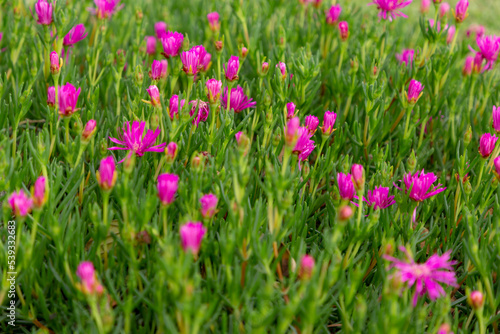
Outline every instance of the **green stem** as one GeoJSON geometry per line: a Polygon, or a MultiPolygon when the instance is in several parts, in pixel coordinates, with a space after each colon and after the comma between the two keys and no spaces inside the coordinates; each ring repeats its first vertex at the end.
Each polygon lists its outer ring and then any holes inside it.
{"type": "Polygon", "coordinates": [[[403,138],[406,139],[407,137],[408,130],[409,128],[409,124],[411,116],[412,108],[408,108],[407,110],[407,114],[405,129],[403,138]]]}
{"type": "Polygon", "coordinates": [[[481,166],[480,168],[480,172],[476,186],[475,190],[476,192],[479,188],[483,174],[484,170],[484,164],[485,162],[483,158],[481,158],[480,162],[481,166]]]}
{"type": "Polygon", "coordinates": [[[64,117],[65,129],[65,142],[68,147],[69,144],[69,127],[70,117],[64,117]]]}

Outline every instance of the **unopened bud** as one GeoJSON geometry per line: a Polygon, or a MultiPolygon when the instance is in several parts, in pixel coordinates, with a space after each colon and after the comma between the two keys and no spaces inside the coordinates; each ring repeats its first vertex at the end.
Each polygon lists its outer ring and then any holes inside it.
{"type": "Polygon", "coordinates": [[[482,292],[476,290],[471,292],[468,298],[468,301],[471,306],[474,310],[477,310],[483,307],[484,303],[484,296],[482,293],[482,292]]]}
{"type": "Polygon", "coordinates": [[[353,212],[352,208],[348,205],[345,205],[341,207],[338,214],[338,218],[341,222],[345,222],[347,221],[353,216],[353,212]]]}

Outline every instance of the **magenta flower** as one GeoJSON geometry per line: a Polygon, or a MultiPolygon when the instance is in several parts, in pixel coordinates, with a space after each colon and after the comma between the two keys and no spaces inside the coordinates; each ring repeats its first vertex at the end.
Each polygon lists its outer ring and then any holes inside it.
{"type": "Polygon", "coordinates": [[[220,29],[219,15],[217,12],[213,12],[206,15],[209,22],[210,29],[215,32],[215,31],[219,31],[220,29]]]}
{"type": "Polygon", "coordinates": [[[53,86],[49,86],[47,92],[47,105],[51,107],[55,106],[56,101],[55,100],[55,87],[53,86]]]}
{"type": "Polygon", "coordinates": [[[160,94],[158,89],[156,85],[151,85],[147,90],[148,93],[150,97],[151,103],[153,106],[154,107],[161,107],[160,94]]]}
{"type": "Polygon", "coordinates": [[[82,24],[78,24],[70,30],[66,35],[64,38],[63,43],[64,46],[71,46],[82,40],[86,38],[88,34],[85,30],[85,26],[82,24]]]}
{"type": "Polygon", "coordinates": [[[116,166],[114,160],[112,156],[109,156],[101,160],[99,169],[96,173],[96,177],[99,185],[102,190],[107,191],[111,190],[114,186],[116,182],[117,178],[116,166]]]}
{"type": "Polygon", "coordinates": [[[50,25],[53,21],[52,17],[53,11],[53,5],[51,1],[50,3],[46,0],[38,0],[38,1],[35,5],[35,11],[38,17],[37,23],[43,25],[50,25]]]}
{"type": "Polygon", "coordinates": [[[167,146],[165,151],[167,162],[170,163],[174,161],[177,155],[178,145],[174,142],[170,142],[167,146]]]}
{"type": "Polygon", "coordinates": [[[498,134],[500,131],[500,107],[493,106],[492,115],[493,123],[493,127],[498,134]]]}
{"type": "Polygon", "coordinates": [[[289,146],[295,146],[297,140],[299,128],[300,128],[300,121],[299,117],[293,117],[293,118],[289,120],[285,128],[285,143],[289,146]]]}
{"type": "Polygon", "coordinates": [[[312,135],[310,133],[308,127],[299,127],[297,132],[298,138],[294,148],[293,149],[293,153],[296,153],[298,155],[299,163],[299,168],[301,162],[307,160],[308,156],[311,154],[315,147],[314,141],[310,139],[312,135]]]}
{"type": "Polygon", "coordinates": [[[242,135],[244,135],[243,132],[240,131],[236,133],[235,136],[237,143],[240,144],[240,140],[242,135]]]}
{"type": "MultiPolygon", "coordinates": [[[[425,173],[423,169],[419,174],[418,170],[415,174],[408,173],[403,177],[403,181],[405,185],[404,193],[409,193],[409,197],[413,200],[419,202],[438,194],[446,190],[446,187],[442,188],[442,185],[433,186],[433,183],[439,178],[432,173],[425,173]]],[[[404,190],[394,184],[395,187],[402,191],[404,190]]]]}
{"type": "Polygon", "coordinates": [[[408,90],[407,97],[408,103],[412,104],[412,105],[416,103],[421,96],[423,91],[424,87],[419,81],[412,79],[410,82],[408,90]]]}
{"type": "Polygon", "coordinates": [[[179,108],[181,109],[183,108],[185,103],[185,99],[182,99],[180,103],[180,108],[179,106],[178,95],[172,95],[172,96],[169,101],[169,114],[171,119],[173,120],[174,116],[175,115],[179,113],[179,108]]]}
{"type": "Polygon", "coordinates": [[[91,119],[86,124],[84,129],[82,133],[82,138],[85,140],[89,140],[94,133],[96,129],[96,126],[97,124],[95,120],[91,119]]]}
{"type": "Polygon", "coordinates": [[[190,251],[196,257],[201,247],[201,243],[207,231],[201,222],[189,222],[185,224],[180,228],[180,234],[182,247],[185,252],[190,251]]]}
{"type": "Polygon", "coordinates": [[[286,104],[287,112],[287,118],[288,120],[294,117],[295,116],[295,112],[296,106],[293,102],[290,102],[286,104]]]}
{"type": "Polygon", "coordinates": [[[36,181],[34,185],[33,192],[33,203],[36,209],[37,208],[41,208],[44,204],[46,201],[46,178],[42,176],[40,176],[36,181]]]}
{"type": "Polygon", "coordinates": [[[410,63],[410,66],[413,62],[414,56],[414,50],[412,49],[403,49],[401,53],[396,53],[396,59],[402,64],[404,63],[407,67],[410,63]]]}
{"type": "Polygon", "coordinates": [[[473,72],[478,73],[480,73],[482,70],[483,57],[482,57],[481,53],[476,53],[476,54],[474,57],[473,72]]]}
{"type": "Polygon", "coordinates": [[[338,173],[337,176],[337,180],[339,191],[340,197],[344,200],[351,200],[354,198],[355,192],[354,184],[353,183],[351,174],[338,173]]]}
{"type": "Polygon", "coordinates": [[[200,122],[204,122],[208,119],[209,111],[209,107],[208,103],[205,102],[200,100],[194,100],[190,102],[191,107],[190,112],[190,116],[193,116],[197,111],[197,116],[193,119],[192,123],[197,126],[198,126],[200,122]]]}
{"type": "Polygon", "coordinates": [[[452,42],[455,34],[456,30],[455,26],[450,26],[448,29],[446,43],[449,44],[452,42]]]}
{"type": "Polygon", "coordinates": [[[483,307],[484,303],[484,296],[482,292],[477,290],[471,292],[469,297],[468,300],[469,304],[471,305],[473,309],[477,310],[483,307]]]}
{"type": "Polygon", "coordinates": [[[215,104],[220,99],[222,87],[222,82],[216,79],[211,79],[206,82],[207,93],[207,97],[210,103],[211,104],[215,104]]]}
{"type": "Polygon", "coordinates": [[[70,117],[76,110],[77,112],[76,106],[81,89],[76,90],[76,88],[72,84],[68,83],[65,85],[60,87],[59,92],[59,100],[58,98],[59,106],[59,114],[64,117],[70,117]]]}
{"type": "Polygon", "coordinates": [[[305,126],[308,130],[308,131],[311,136],[314,135],[319,124],[319,121],[317,117],[312,115],[308,115],[305,119],[305,126]]]}
{"type": "Polygon", "coordinates": [[[182,34],[177,32],[172,32],[168,31],[167,33],[160,38],[161,40],[164,52],[162,54],[167,58],[173,57],[177,56],[182,45],[184,40],[184,38],[182,34]]]}
{"type": "Polygon", "coordinates": [[[193,76],[197,74],[200,69],[200,57],[199,53],[195,50],[192,49],[188,51],[182,52],[181,57],[180,57],[183,64],[183,71],[189,76],[193,76]]]}
{"type": "MultiPolygon", "coordinates": [[[[482,59],[485,59],[487,62],[486,67],[485,65],[484,70],[492,69],[498,57],[500,49],[500,38],[494,35],[489,36],[485,36],[475,38],[480,51],[476,53],[481,55],[482,59]]],[[[475,50],[470,47],[471,51],[476,52],[475,50]]]]}
{"type": "Polygon", "coordinates": [[[464,66],[462,72],[463,76],[467,76],[471,75],[473,69],[474,61],[474,57],[470,56],[468,56],[465,61],[464,66]]]}
{"type": "Polygon", "coordinates": [[[349,35],[349,29],[348,24],[346,21],[342,21],[338,23],[338,28],[340,32],[341,40],[345,42],[348,39],[349,35]]]}
{"type": "MultiPolygon", "coordinates": [[[[145,152],[162,152],[165,147],[166,143],[164,143],[154,146],[153,145],[160,133],[160,129],[158,128],[154,131],[149,129],[144,136],[145,124],[147,123],[143,121],[133,121],[131,128],[130,122],[125,122],[126,126],[123,127],[122,131],[119,135],[120,140],[110,137],[109,138],[111,141],[125,147],[112,147],[108,150],[128,150],[134,153],[139,157],[143,156],[145,152]]],[[[119,163],[123,162],[126,159],[122,159],[119,163]]]]}
{"type": "Polygon", "coordinates": [[[488,133],[486,133],[481,136],[480,141],[479,152],[482,156],[484,158],[488,158],[494,150],[496,143],[498,139],[495,135],[492,135],[488,133]]]}
{"type": "Polygon", "coordinates": [[[84,261],[79,264],[76,273],[80,279],[82,283],[83,292],[89,294],[95,294],[93,293],[101,294],[103,291],[103,287],[98,281],[96,277],[95,269],[92,263],[88,261],[84,261]]]}
{"type": "Polygon", "coordinates": [[[286,79],[287,70],[286,68],[286,64],[282,62],[280,62],[276,65],[276,69],[277,68],[280,70],[282,77],[283,80],[286,79]]]}
{"type": "Polygon", "coordinates": [[[13,213],[17,216],[24,217],[29,213],[31,209],[33,204],[33,200],[28,197],[24,192],[23,190],[19,190],[17,193],[13,192],[8,199],[8,202],[12,209],[13,213]]]}
{"type": "Polygon", "coordinates": [[[378,15],[380,19],[387,19],[391,22],[395,17],[400,16],[406,18],[408,17],[406,15],[399,11],[399,9],[403,8],[409,5],[413,0],[375,0],[367,5],[376,5],[379,11],[378,15]]]}
{"type": "MultiPolygon", "coordinates": [[[[239,113],[245,109],[249,108],[253,108],[256,104],[256,102],[246,96],[242,87],[238,85],[237,88],[232,88],[230,95],[230,105],[231,109],[233,109],[235,113],[239,113]]],[[[228,89],[226,86],[222,99],[222,104],[224,108],[227,108],[227,99],[228,89]]]]}
{"type": "Polygon", "coordinates": [[[172,204],[175,198],[176,193],[178,189],[178,185],[179,179],[178,175],[174,174],[162,174],[158,176],[157,191],[158,189],[158,196],[161,202],[164,206],[172,204]]]}
{"type": "Polygon", "coordinates": [[[423,0],[421,1],[421,5],[420,9],[422,14],[424,14],[428,12],[430,7],[431,1],[432,0],[423,0]]]}
{"type": "Polygon", "coordinates": [[[336,6],[331,6],[329,10],[327,11],[326,12],[326,20],[327,24],[332,25],[332,26],[336,25],[340,16],[342,9],[340,5],[334,5],[336,6]]]}
{"type": "Polygon", "coordinates": [[[200,201],[201,205],[201,213],[203,218],[207,218],[209,219],[213,217],[216,212],[217,205],[218,201],[218,198],[213,194],[209,193],[201,197],[200,201]]]}
{"type": "MultiPolygon", "coordinates": [[[[367,198],[363,198],[363,202],[364,200],[370,208],[371,207],[375,210],[380,209],[384,209],[396,203],[394,199],[396,196],[389,196],[389,188],[380,186],[373,189],[375,190],[368,190],[367,198]]],[[[357,199],[359,197],[353,196],[357,199]]],[[[357,202],[353,204],[358,205],[357,202]]]]}
{"type": "Polygon", "coordinates": [[[59,57],[57,53],[58,52],[52,51],[50,54],[50,69],[52,74],[56,74],[60,72],[60,66],[61,66],[59,57]]]}
{"type": "Polygon", "coordinates": [[[359,164],[353,164],[351,168],[351,173],[354,186],[355,184],[356,189],[360,189],[364,187],[365,179],[363,166],[359,164]]]}
{"type": "Polygon", "coordinates": [[[324,115],[323,125],[321,128],[323,135],[327,136],[331,135],[334,131],[334,126],[336,119],[337,116],[335,112],[327,111],[326,111],[324,115]]]}
{"type": "Polygon", "coordinates": [[[315,263],[315,262],[314,258],[310,255],[305,254],[301,259],[300,262],[299,273],[299,277],[302,279],[309,279],[312,275],[314,269],[315,263]]]}
{"type": "Polygon", "coordinates": [[[225,76],[228,81],[232,82],[238,79],[239,63],[239,57],[237,56],[231,56],[227,63],[224,67],[224,70],[225,76]]]}
{"type": "Polygon", "coordinates": [[[93,9],[91,7],[90,12],[95,15],[100,19],[105,19],[111,17],[116,11],[120,10],[123,6],[124,5],[117,7],[119,3],[122,0],[94,0],[94,2],[97,8],[93,9]]]}
{"type": "Polygon", "coordinates": [[[156,52],[156,38],[153,36],[145,36],[146,44],[146,53],[149,55],[154,55],[156,52]]]}
{"type": "Polygon", "coordinates": [[[208,71],[209,68],[211,63],[211,54],[207,52],[206,52],[203,58],[200,58],[200,70],[201,72],[205,72],[208,71]]]}
{"type": "Polygon", "coordinates": [[[467,37],[471,37],[471,35],[472,35],[477,38],[477,37],[481,37],[484,35],[485,31],[485,27],[481,25],[472,24],[467,30],[466,33],[467,37]]]}
{"type": "Polygon", "coordinates": [[[450,250],[440,256],[436,254],[432,255],[425,263],[421,264],[415,263],[408,251],[403,247],[399,247],[407,255],[407,260],[403,261],[387,255],[383,255],[385,259],[392,262],[391,268],[395,268],[399,279],[404,283],[406,282],[410,289],[415,284],[415,292],[413,296],[413,306],[416,306],[418,299],[427,293],[430,299],[434,300],[446,294],[444,290],[440,284],[445,284],[454,287],[458,287],[456,277],[452,266],[456,263],[450,260],[450,250]]]}
{"type": "Polygon", "coordinates": [[[156,37],[161,40],[166,34],[167,36],[167,25],[165,22],[161,21],[155,23],[154,28],[155,29],[156,37]]]}
{"type": "Polygon", "coordinates": [[[151,69],[149,72],[149,77],[153,80],[157,81],[166,77],[168,66],[168,61],[164,60],[161,61],[153,60],[151,67],[151,69]]]}
{"type": "Polygon", "coordinates": [[[457,3],[455,11],[453,13],[454,16],[457,23],[457,24],[462,22],[468,17],[468,13],[467,12],[469,4],[468,0],[461,0],[457,3]]]}
{"type": "Polygon", "coordinates": [[[266,75],[268,73],[269,67],[269,63],[267,62],[263,62],[261,68],[261,73],[262,75],[266,75]]]}
{"type": "Polygon", "coordinates": [[[446,2],[443,2],[439,7],[439,17],[442,18],[448,13],[450,9],[450,5],[446,2]]]}
{"type": "Polygon", "coordinates": [[[500,178],[500,155],[498,158],[497,156],[494,160],[495,171],[493,172],[496,174],[497,178],[500,178]]]}

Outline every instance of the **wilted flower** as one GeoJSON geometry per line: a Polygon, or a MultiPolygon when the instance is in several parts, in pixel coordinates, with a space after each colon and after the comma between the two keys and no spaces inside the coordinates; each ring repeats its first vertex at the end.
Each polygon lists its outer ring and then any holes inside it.
{"type": "Polygon", "coordinates": [[[91,119],[86,124],[84,130],[83,129],[82,136],[83,140],[89,140],[95,132],[97,123],[96,122],[95,120],[91,119]]]}
{"type": "Polygon", "coordinates": [[[88,261],[84,261],[79,264],[76,273],[80,279],[82,284],[82,289],[84,293],[89,294],[101,294],[103,291],[103,287],[98,281],[96,277],[95,269],[92,263],[88,261]]]}
{"type": "MultiPolygon", "coordinates": [[[[164,143],[154,146],[153,145],[160,133],[160,129],[158,128],[154,131],[149,129],[143,137],[146,122],[142,121],[133,121],[131,128],[130,122],[126,122],[119,136],[120,140],[110,137],[109,138],[111,141],[125,147],[112,147],[108,150],[129,150],[139,156],[143,156],[145,152],[163,152],[166,143],[164,143]]],[[[124,158],[120,163],[124,161],[124,158]]]]}
{"type": "Polygon", "coordinates": [[[340,197],[344,200],[351,200],[354,198],[355,192],[354,184],[353,183],[351,174],[337,173],[337,180],[339,191],[340,197]]]}
{"type": "Polygon", "coordinates": [[[212,218],[216,211],[218,200],[218,199],[215,195],[210,193],[205,195],[201,197],[200,201],[201,205],[201,213],[203,218],[212,218]]]}
{"type": "Polygon", "coordinates": [[[208,103],[205,102],[200,100],[194,100],[190,102],[191,107],[189,115],[192,116],[197,112],[197,116],[192,121],[194,125],[198,126],[200,122],[204,122],[208,119],[209,111],[209,107],[208,103]]]}
{"type": "Polygon", "coordinates": [[[332,25],[336,25],[340,16],[342,9],[340,5],[334,5],[333,7],[332,5],[328,11],[326,11],[326,20],[327,24],[332,25]]]}
{"type": "Polygon", "coordinates": [[[342,41],[346,41],[348,39],[349,35],[349,29],[348,24],[346,21],[343,21],[339,22],[338,26],[340,33],[341,39],[342,41]]]}
{"type": "Polygon", "coordinates": [[[165,22],[161,21],[155,23],[154,27],[157,38],[161,40],[166,34],[167,36],[167,25],[165,22]]]}
{"type": "Polygon", "coordinates": [[[239,57],[237,56],[231,56],[227,63],[224,67],[224,71],[226,79],[231,82],[236,80],[238,79],[239,63],[239,57]]]}
{"type": "Polygon", "coordinates": [[[175,174],[162,174],[158,176],[157,191],[158,189],[158,196],[163,206],[164,205],[169,205],[173,203],[178,187],[179,177],[175,174]]]}
{"type": "Polygon", "coordinates": [[[496,143],[498,139],[495,135],[492,135],[488,133],[486,133],[481,136],[480,141],[479,152],[482,156],[484,158],[488,158],[494,150],[496,143]]]}
{"type": "Polygon", "coordinates": [[[174,115],[178,114],[179,110],[183,108],[185,103],[185,99],[182,99],[179,107],[178,95],[173,94],[169,101],[169,116],[173,121],[174,115]]]}
{"type": "Polygon", "coordinates": [[[321,128],[323,135],[327,136],[331,135],[334,131],[335,129],[333,128],[336,120],[337,115],[335,112],[327,111],[326,111],[324,115],[323,125],[321,128]]]}
{"type": "Polygon", "coordinates": [[[412,105],[416,103],[421,96],[422,96],[424,87],[419,81],[412,79],[410,82],[408,90],[407,97],[408,103],[412,104],[412,105]]]}
{"type": "Polygon", "coordinates": [[[167,33],[160,38],[161,40],[164,52],[162,54],[167,58],[173,57],[177,56],[182,45],[184,40],[184,38],[182,34],[177,32],[172,32],[168,31],[167,33]]]}
{"type": "Polygon", "coordinates": [[[81,89],[76,90],[76,88],[72,84],[68,83],[65,85],[60,87],[59,92],[58,100],[59,106],[59,114],[64,117],[68,117],[72,115],[76,110],[76,106],[81,89]]]}
{"type": "Polygon", "coordinates": [[[49,86],[47,92],[47,105],[50,105],[48,106],[53,107],[55,104],[56,103],[55,98],[55,87],[53,86],[49,86]]]}
{"type": "MultiPolygon", "coordinates": [[[[242,87],[238,85],[237,88],[231,89],[230,98],[230,108],[234,110],[236,114],[239,113],[245,109],[249,108],[253,108],[256,104],[256,102],[246,96],[242,87]]],[[[228,88],[226,87],[223,95],[221,101],[224,108],[227,108],[227,100],[228,88]]]]}
{"type": "Polygon", "coordinates": [[[375,0],[367,5],[376,5],[379,11],[378,15],[380,19],[389,19],[391,22],[395,17],[400,16],[406,18],[408,17],[399,11],[398,10],[407,6],[413,1],[411,0],[375,0]]]}
{"type": "Polygon", "coordinates": [[[310,279],[312,275],[314,269],[315,263],[315,261],[313,257],[309,255],[304,255],[301,259],[300,263],[299,272],[299,277],[302,279],[310,279]]]}
{"type": "Polygon", "coordinates": [[[414,50],[412,49],[403,49],[401,53],[396,53],[396,59],[402,64],[404,63],[407,67],[410,63],[410,66],[413,62],[414,56],[414,50]]]}
{"type": "Polygon", "coordinates": [[[216,79],[211,79],[206,82],[207,93],[207,97],[210,103],[210,104],[214,104],[218,102],[220,98],[221,94],[222,86],[222,82],[216,79]]]}
{"type": "Polygon", "coordinates": [[[117,178],[116,166],[114,160],[112,156],[109,156],[101,160],[99,169],[96,173],[96,177],[99,185],[102,190],[107,191],[111,190],[114,186],[116,182],[117,178]]]}
{"type": "Polygon", "coordinates": [[[29,213],[31,209],[33,204],[33,200],[28,197],[24,192],[22,189],[17,192],[13,192],[8,199],[8,202],[13,212],[16,216],[24,217],[29,213]]]}
{"type": "Polygon", "coordinates": [[[220,26],[219,15],[217,12],[213,12],[206,15],[209,22],[210,29],[213,31],[218,31],[220,30],[220,26]]]}
{"type": "Polygon", "coordinates": [[[468,0],[461,0],[457,3],[455,11],[453,11],[453,14],[457,23],[458,24],[463,22],[468,16],[468,12],[467,12],[469,4],[468,0]]]}
{"type": "MultiPolygon", "coordinates": [[[[423,169],[420,173],[418,171],[412,175],[410,172],[403,176],[403,181],[405,185],[405,189],[404,192],[407,193],[412,200],[420,202],[424,200],[440,193],[446,190],[446,187],[442,188],[442,185],[433,186],[433,183],[439,178],[432,173],[425,173],[423,169]]],[[[403,190],[394,184],[395,187],[402,191],[403,190]]]]}
{"type": "Polygon", "coordinates": [[[400,280],[407,283],[410,289],[415,284],[415,292],[413,296],[413,306],[416,306],[419,297],[423,296],[427,293],[430,299],[434,300],[441,296],[445,295],[445,291],[440,284],[445,284],[454,287],[458,287],[456,277],[452,265],[456,263],[450,260],[450,255],[451,251],[448,251],[441,256],[436,254],[432,255],[425,263],[420,264],[416,263],[409,253],[404,247],[399,247],[407,255],[407,260],[403,261],[388,255],[383,255],[385,259],[392,262],[391,268],[395,268],[400,280]]]}
{"type": "Polygon", "coordinates": [[[63,43],[64,46],[71,46],[87,37],[88,33],[85,30],[85,26],[82,24],[78,24],[70,30],[66,35],[64,38],[63,43]]]}
{"type": "Polygon", "coordinates": [[[156,85],[151,85],[147,90],[148,93],[150,97],[150,101],[154,108],[155,107],[161,107],[160,94],[158,89],[156,85]]]}
{"type": "Polygon", "coordinates": [[[149,55],[154,55],[156,52],[156,38],[153,36],[147,36],[145,37],[146,43],[146,53],[149,55]]]}
{"type": "Polygon", "coordinates": [[[47,198],[46,189],[46,179],[44,176],[40,176],[36,181],[34,185],[33,192],[33,203],[35,208],[41,208],[44,204],[45,203],[47,198]]]}
{"type": "Polygon", "coordinates": [[[35,11],[38,17],[38,19],[37,23],[39,24],[46,25],[50,25],[53,21],[52,17],[53,11],[53,6],[52,2],[48,2],[47,0],[38,0],[38,1],[35,5],[35,11]]]}
{"type": "Polygon", "coordinates": [[[185,224],[180,228],[180,235],[181,239],[182,247],[185,252],[189,251],[193,253],[196,257],[201,247],[201,243],[207,231],[201,222],[189,222],[185,224]]]}

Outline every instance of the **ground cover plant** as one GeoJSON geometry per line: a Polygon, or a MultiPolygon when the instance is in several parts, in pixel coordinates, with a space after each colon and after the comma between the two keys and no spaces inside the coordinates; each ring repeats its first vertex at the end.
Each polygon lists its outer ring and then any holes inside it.
{"type": "Polygon", "coordinates": [[[500,46],[497,2],[470,3],[466,0],[437,1],[386,0],[360,1],[292,0],[89,1],[2,0],[0,16],[0,198],[2,204],[0,236],[0,332],[11,333],[498,333],[500,324],[500,214],[500,114],[498,57],[500,46]]]}

